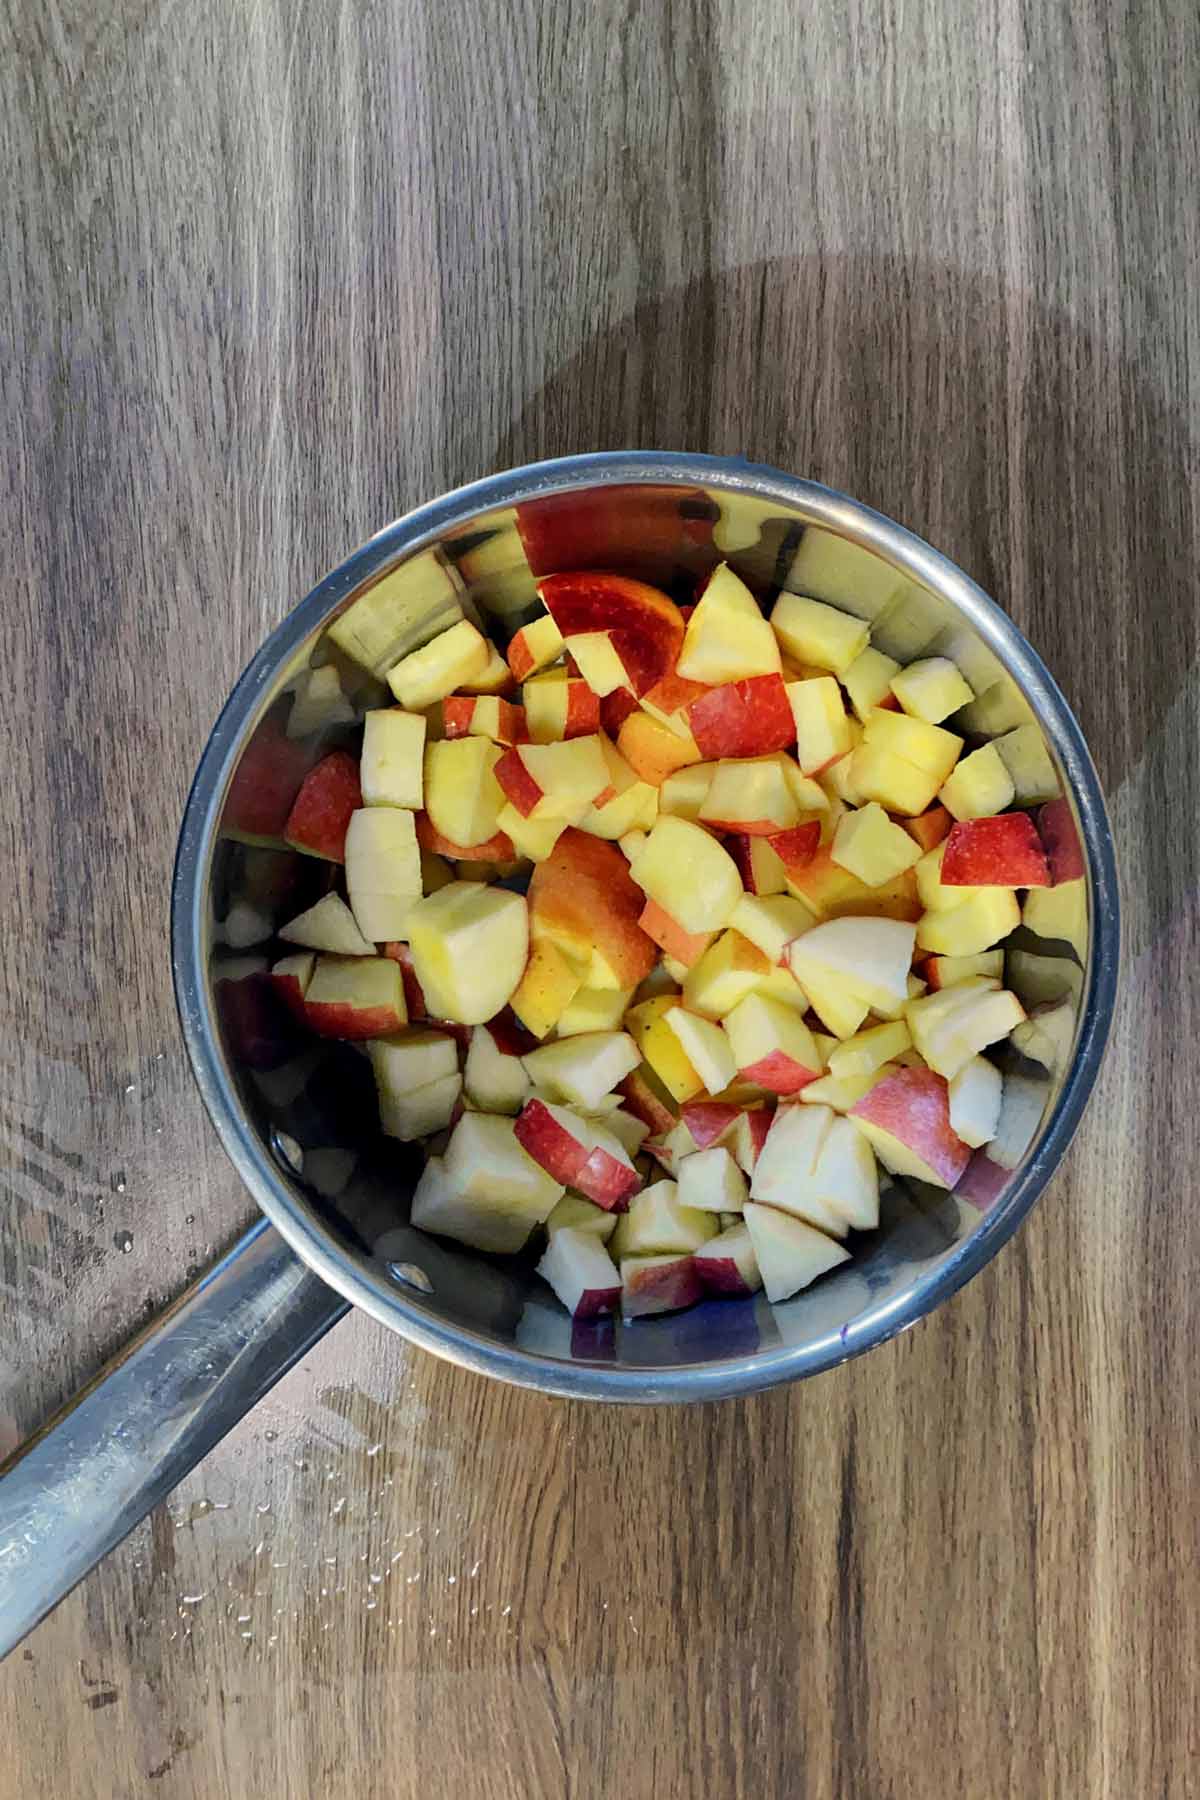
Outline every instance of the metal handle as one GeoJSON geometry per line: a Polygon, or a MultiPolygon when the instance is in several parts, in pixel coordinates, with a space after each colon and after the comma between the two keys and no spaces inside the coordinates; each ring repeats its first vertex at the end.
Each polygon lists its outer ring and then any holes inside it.
{"type": "Polygon", "coordinates": [[[87,1387],[0,1466],[0,1658],[8,1654],[72,1588],[160,1502],[242,1416],[349,1310],[347,1301],[307,1269],[265,1220],[245,1234],[217,1264],[132,1341],[87,1387]]]}

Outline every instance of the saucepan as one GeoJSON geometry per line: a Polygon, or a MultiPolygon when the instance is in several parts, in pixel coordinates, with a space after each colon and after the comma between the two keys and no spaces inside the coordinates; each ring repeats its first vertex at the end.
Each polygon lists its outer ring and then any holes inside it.
{"type": "Polygon", "coordinates": [[[999,606],[935,549],[864,505],[813,483],[742,461],[661,452],[570,457],[498,475],[431,502],[388,526],[324,579],[269,638],[236,684],[202,756],[182,824],[174,882],[171,954],[184,1039],[213,1125],[264,1218],[9,1463],[0,1480],[0,1650],[17,1642],[353,1304],[420,1347],[474,1371],[561,1396],[623,1402],[711,1401],[816,1374],[892,1338],[948,1298],[999,1251],[1042,1192],[1069,1145],[1096,1077],[1112,1015],[1118,963],[1118,899],[1112,840],[1098,781],[1077,723],[1045,665],[999,606]],[[353,1045],[295,1039],[264,1001],[266,954],[278,924],[318,896],[328,869],[284,846],[280,827],[304,774],[327,747],[355,744],[363,713],[387,696],[379,679],[387,664],[466,614],[503,642],[536,610],[535,582],[548,571],[596,566],[641,577],[683,600],[723,560],[767,603],[782,590],[806,594],[870,621],[874,645],[901,662],[941,654],[958,664],[976,698],[949,722],[972,742],[998,741],[1023,804],[1042,809],[1080,882],[1078,906],[1028,918],[1006,943],[1006,978],[1038,1025],[1006,1054],[1001,1129],[951,1193],[898,1177],[884,1190],[880,1223],[843,1267],[784,1304],[726,1299],[636,1324],[573,1324],[521,1259],[490,1259],[413,1228],[407,1210],[420,1159],[379,1134],[369,1073],[353,1045]]]}

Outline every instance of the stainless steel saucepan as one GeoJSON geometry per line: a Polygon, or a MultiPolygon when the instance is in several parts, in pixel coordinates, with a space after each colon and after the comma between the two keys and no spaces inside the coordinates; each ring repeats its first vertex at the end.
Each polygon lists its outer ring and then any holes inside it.
{"type": "Polygon", "coordinates": [[[0,1472],[0,1653],[12,1647],[354,1303],[422,1347],[475,1371],[565,1396],[629,1402],[709,1400],[821,1372],[914,1324],[989,1261],[1028,1212],[1066,1151],[1096,1077],[1112,1015],[1118,960],[1118,896],[1111,837],[1099,785],[1077,724],[1048,671],[1009,619],[964,573],[907,531],[840,493],[744,462],[656,452],[574,457],[498,475],[426,505],[387,527],[320,583],[271,636],[237,683],[203,754],[182,825],[174,883],[172,953],[183,1034],[212,1123],[265,1218],[0,1472]],[[954,1195],[896,1180],[884,1192],[881,1223],[845,1267],[784,1305],[723,1301],[630,1326],[575,1328],[520,1260],[492,1261],[423,1235],[406,1222],[417,1158],[378,1134],[369,1068],[351,1046],[300,1042],[271,1004],[263,953],[276,925],[323,892],[328,867],[285,849],[279,834],[293,795],[318,753],[354,739],[362,714],[385,694],[378,678],[389,663],[467,611],[503,640],[534,609],[537,576],[566,566],[620,568],[688,598],[699,576],[725,558],[765,601],[782,588],[813,595],[871,620],[874,643],[903,661],[940,652],[955,658],[978,698],[949,724],[977,740],[1004,737],[1022,800],[1056,807],[1057,829],[1078,845],[1088,889],[1088,934],[1073,945],[1019,931],[1008,945],[1007,983],[1055,1016],[1032,1055],[1010,1057],[1000,1138],[977,1156],[954,1195]]]}

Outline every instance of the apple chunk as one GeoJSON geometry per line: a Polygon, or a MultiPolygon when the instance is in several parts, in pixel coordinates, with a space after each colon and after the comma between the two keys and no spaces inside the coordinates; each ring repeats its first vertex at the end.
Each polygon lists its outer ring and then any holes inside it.
{"type": "Polygon", "coordinates": [[[400,1029],[407,1020],[400,967],[389,958],[320,956],[304,997],[307,1022],[319,1035],[354,1040],[380,1037],[400,1029]]]}
{"type": "Polygon", "coordinates": [[[305,777],[293,803],[283,830],[284,840],[295,849],[335,862],[344,862],[346,833],[351,818],[363,801],[357,762],[345,752],[338,750],[324,757],[305,777]]]}
{"type": "Polygon", "coordinates": [[[628,1210],[618,1222],[612,1241],[613,1254],[619,1258],[635,1255],[669,1253],[690,1253],[717,1233],[719,1228],[713,1213],[684,1206],[676,1181],[661,1180],[644,1189],[631,1200],[628,1210]]]}
{"type": "Polygon", "coordinates": [[[524,818],[578,822],[610,785],[608,771],[597,734],[553,743],[511,746],[495,765],[494,776],[508,801],[524,818]]]}
{"type": "Polygon", "coordinates": [[[757,993],[750,993],[725,1017],[724,1028],[740,1078],[781,1096],[792,1095],[822,1074],[822,1060],[811,1033],[796,1009],[757,993]]]}
{"type": "Polygon", "coordinates": [[[780,671],[781,659],[776,637],[749,589],[725,563],[714,570],[687,624],[677,666],[679,674],[686,679],[711,684],[727,683],[780,671]]]}
{"type": "Polygon", "coordinates": [[[686,716],[700,754],[707,759],[734,757],[750,758],[785,750],[795,742],[796,726],[784,679],[780,674],[767,674],[714,687],[690,705],[686,716]]]}
{"type": "Polygon", "coordinates": [[[363,936],[374,942],[404,939],[408,934],[408,920],[413,904],[421,899],[422,881],[414,813],[395,807],[373,806],[357,810],[350,818],[345,841],[346,882],[351,909],[363,936]]]}
{"type": "Polygon", "coordinates": [[[740,1222],[724,1230],[693,1253],[693,1264],[706,1290],[710,1294],[732,1298],[746,1297],[758,1291],[763,1285],[749,1231],[744,1223],[740,1222]]]}
{"type": "Polygon", "coordinates": [[[536,1226],[545,1223],[563,1194],[563,1186],[526,1154],[516,1139],[513,1119],[466,1112],[454,1128],[443,1160],[429,1158],[414,1196],[411,1218],[414,1225],[455,1239],[478,1249],[509,1255],[521,1249],[536,1226]]]}
{"type": "Polygon", "coordinates": [[[787,1299],[848,1258],[848,1253],[842,1245],[798,1218],[764,1204],[748,1202],[743,1216],[768,1300],[777,1303],[787,1299]]]}
{"type": "Polygon", "coordinates": [[[572,1317],[581,1319],[599,1317],[612,1313],[620,1301],[622,1289],[619,1271],[594,1233],[568,1227],[553,1232],[536,1271],[547,1283],[572,1317]]]}
{"type": "Polygon", "coordinates": [[[574,1035],[530,1051],[523,1059],[526,1072],[534,1084],[556,1098],[590,1111],[639,1065],[641,1055],[632,1037],[622,1031],[596,1031],[574,1035]]]}
{"type": "Polygon", "coordinates": [[[666,1023],[678,1040],[686,1058],[699,1075],[710,1093],[718,1093],[729,1085],[737,1071],[730,1039],[718,1024],[700,1015],[689,1012],[681,1006],[673,1006],[665,1014],[666,1023]]]}
{"type": "Polygon", "coordinates": [[[637,862],[634,878],[649,898],[655,900],[688,932],[718,931],[726,927],[743,890],[737,867],[726,851],[700,825],[669,815],[660,815],[637,862]]]}
{"type": "Polygon", "coordinates": [[[728,1149],[720,1145],[694,1152],[680,1159],[677,1175],[680,1202],[685,1207],[716,1213],[726,1212],[741,1213],[747,1197],[747,1185],[745,1176],[728,1149]]]}
{"type": "Polygon", "coordinates": [[[784,593],[779,596],[770,616],[770,622],[783,651],[796,662],[827,670],[836,676],[845,673],[868,646],[869,628],[862,620],[812,598],[792,593],[784,593]]]}
{"type": "Polygon", "coordinates": [[[587,975],[579,986],[619,989],[635,988],[652,969],[655,959],[654,946],[637,922],[644,902],[621,851],[614,845],[577,829],[565,830],[548,857],[535,868],[528,887],[533,939],[551,938],[587,975]]]}
{"type": "Polygon", "coordinates": [[[520,682],[557,660],[563,652],[563,639],[557,625],[549,615],[545,615],[518,629],[508,646],[507,659],[512,675],[520,682]]]}
{"type": "Polygon", "coordinates": [[[622,1284],[622,1316],[628,1321],[686,1308],[702,1298],[704,1290],[692,1256],[688,1254],[669,1253],[664,1255],[630,1256],[622,1258],[620,1265],[622,1284]]]}
{"type": "Polygon", "coordinates": [[[950,1119],[948,1082],[941,1076],[925,1068],[902,1068],[872,1087],[848,1115],[867,1138],[886,1167],[896,1174],[909,1176],[940,1187],[953,1188],[970,1160],[972,1150],[955,1134],[950,1119]]]}
{"type": "Polygon", "coordinates": [[[338,894],[330,893],[281,928],[278,934],[283,941],[330,954],[349,956],[373,956],[374,944],[365,938],[345,901],[338,894]]]}
{"type": "Polygon", "coordinates": [[[563,1185],[572,1187],[608,1211],[624,1211],[642,1181],[619,1140],[610,1132],[572,1110],[535,1097],[525,1104],[515,1124],[516,1139],[530,1157],[563,1185]]]}
{"type": "Polygon", "coordinates": [[[499,829],[499,815],[506,800],[494,773],[503,753],[488,737],[466,736],[430,744],[426,750],[424,770],[425,808],[432,824],[440,836],[457,845],[469,848],[493,840],[499,829]]]}
{"type": "Polygon", "coordinates": [[[675,666],[685,630],[677,607],[667,595],[645,583],[622,576],[586,570],[549,575],[538,584],[538,593],[565,639],[584,633],[608,633],[628,685],[640,697],[675,666]]]}
{"type": "Polygon", "coordinates": [[[509,1001],[522,978],[528,953],[528,918],[525,897],[503,889],[462,881],[453,882],[414,904],[408,916],[408,936],[414,969],[432,1015],[465,1024],[480,1024],[494,1017],[509,1001]]]}
{"type": "Polygon", "coordinates": [[[1026,813],[1016,812],[989,817],[958,820],[947,837],[941,868],[941,881],[944,887],[1049,887],[1050,875],[1044,850],[1033,819],[1026,813]]]}
{"type": "Polygon", "coordinates": [[[464,619],[394,665],[386,674],[394,696],[407,711],[415,712],[444,698],[473,676],[482,672],[488,663],[490,648],[487,640],[473,624],[464,619]]]}
{"type": "Polygon", "coordinates": [[[472,1105],[483,1111],[500,1114],[517,1114],[528,1097],[531,1085],[519,1055],[506,1053],[488,1025],[478,1024],[473,1027],[464,1070],[466,1094],[472,1105]]]}
{"type": "Polygon", "coordinates": [[[384,805],[419,810],[423,803],[423,762],[427,724],[423,715],[407,713],[397,707],[368,711],[365,715],[360,767],[363,801],[367,806],[384,805]]]}
{"type": "Polygon", "coordinates": [[[963,1143],[977,1149],[992,1140],[998,1127],[1002,1102],[1003,1082],[1000,1071],[983,1056],[975,1056],[954,1076],[949,1085],[949,1113],[951,1128],[963,1143]]]}
{"type": "Polygon", "coordinates": [[[786,950],[791,971],[807,992],[810,976],[817,985],[833,979],[866,999],[868,1007],[887,1015],[905,1004],[908,997],[908,981],[916,935],[914,925],[895,919],[846,916],[824,922],[792,941],[786,950]]]}
{"type": "Polygon", "coordinates": [[[699,822],[717,831],[772,838],[793,828],[800,823],[800,810],[786,777],[782,759],[765,757],[744,760],[730,759],[719,763],[698,814],[699,822]]]}

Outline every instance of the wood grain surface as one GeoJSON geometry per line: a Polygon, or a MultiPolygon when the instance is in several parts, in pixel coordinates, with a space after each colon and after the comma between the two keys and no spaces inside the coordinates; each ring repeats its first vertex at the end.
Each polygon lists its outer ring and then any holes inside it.
{"type": "Polygon", "coordinates": [[[0,1795],[17,1800],[674,1797],[1183,1796],[1199,1793],[1200,1250],[1198,537],[1200,533],[1200,14],[1193,5],[862,0],[816,9],[781,0],[254,0],[9,0],[0,10],[0,527],[5,703],[1,710],[1,1434],[15,1442],[238,1229],[249,1207],[202,1116],[176,1032],[165,933],[170,860],[188,777],[224,693],[266,630],[350,547],[408,505],[500,466],[585,448],[643,445],[744,453],[845,487],[933,540],[997,594],[1042,651],[1080,715],[1112,801],[1127,905],[1123,999],[1101,1085],[1069,1159],[1017,1240],[962,1295],[903,1338],[801,1388],[705,1409],[610,1411],[513,1392],[439,1365],[359,1316],[340,1326],[0,1671],[0,1795]]]}

